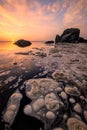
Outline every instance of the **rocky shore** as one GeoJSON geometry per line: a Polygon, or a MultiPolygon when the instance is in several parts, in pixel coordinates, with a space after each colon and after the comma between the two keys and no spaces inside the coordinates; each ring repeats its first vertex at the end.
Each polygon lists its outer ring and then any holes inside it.
{"type": "MultiPolygon", "coordinates": [[[[24,128],[32,130],[87,130],[87,44],[62,44],[64,45],[58,44],[60,45],[52,46],[47,48],[47,52],[45,48],[40,49],[34,48],[37,51],[32,51],[27,53],[23,53],[26,57],[28,56],[32,56],[33,60],[36,64],[36,66],[41,66],[44,70],[35,75],[31,78],[29,78],[23,82],[20,86],[15,87],[15,91],[10,95],[6,106],[2,112],[1,115],[0,130],[19,130],[19,129],[23,130],[24,128]],[[30,129],[31,124],[33,125],[30,129]],[[35,128],[34,129],[34,124],[35,124],[35,128]]],[[[22,55],[22,53],[17,53],[19,54],[14,54],[17,55],[22,55]]]]}

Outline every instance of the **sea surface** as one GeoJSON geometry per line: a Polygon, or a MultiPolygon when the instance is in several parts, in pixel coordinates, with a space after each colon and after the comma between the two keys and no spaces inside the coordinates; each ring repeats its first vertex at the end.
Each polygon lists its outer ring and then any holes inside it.
{"type": "Polygon", "coordinates": [[[35,60],[35,56],[36,58],[39,54],[38,52],[44,51],[45,54],[48,50],[49,46],[48,46],[43,42],[32,42],[32,45],[24,48],[21,48],[17,46],[12,42],[0,42],[0,81],[2,81],[2,82],[10,76],[8,75],[12,76],[12,75],[16,76],[20,76],[21,74],[25,75],[23,74],[27,73],[31,71],[34,71],[35,73],[34,69],[38,68],[38,64],[37,66],[38,62],[37,64],[38,61],[35,60]]]}

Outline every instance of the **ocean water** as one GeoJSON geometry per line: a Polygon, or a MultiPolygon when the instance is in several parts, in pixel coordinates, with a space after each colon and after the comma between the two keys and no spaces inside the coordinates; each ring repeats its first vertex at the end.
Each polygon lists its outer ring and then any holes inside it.
{"type": "Polygon", "coordinates": [[[16,82],[15,79],[21,79],[21,77],[23,81],[27,79],[31,78],[37,74],[38,73],[42,72],[43,70],[42,65],[38,63],[40,62],[40,63],[43,61],[39,61],[42,59],[43,60],[42,56],[41,58],[41,54],[43,57],[47,52],[49,49],[50,48],[54,46],[51,46],[47,45],[43,42],[32,42],[32,45],[24,48],[21,48],[17,46],[12,42],[0,42],[0,89],[4,88],[8,88],[7,86],[9,85],[6,85],[12,81],[16,82]]]}
{"type": "MultiPolygon", "coordinates": [[[[38,49],[44,48],[47,46],[42,42],[33,42],[32,45],[24,48],[21,48],[17,46],[12,42],[0,42],[0,70],[7,68],[8,68],[8,65],[10,67],[12,63],[16,62],[20,62],[26,57],[22,55],[18,55],[18,56],[15,54],[19,52],[20,53],[27,53],[31,51],[35,52],[35,49],[39,48],[38,49]]],[[[30,59],[30,54],[29,57],[30,59]]]]}

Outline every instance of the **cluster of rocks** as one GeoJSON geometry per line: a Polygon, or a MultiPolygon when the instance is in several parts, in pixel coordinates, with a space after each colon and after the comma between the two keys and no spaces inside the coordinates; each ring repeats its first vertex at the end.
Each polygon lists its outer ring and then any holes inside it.
{"type": "Polygon", "coordinates": [[[32,43],[29,41],[22,39],[19,40],[14,43],[14,44],[20,47],[26,47],[31,45],[32,43]]]}
{"type": "Polygon", "coordinates": [[[52,40],[44,42],[47,44],[54,43],[54,41],[52,40]]]}
{"type": "MultiPolygon", "coordinates": [[[[42,121],[43,123],[44,121],[44,130],[49,130],[47,129],[54,130],[87,130],[87,97],[84,96],[80,88],[74,83],[67,82],[70,81],[72,77],[70,72],[61,70],[57,70],[52,74],[52,78],[44,78],[34,79],[30,79],[24,82],[24,85],[19,89],[21,89],[25,88],[25,92],[24,92],[29,99],[31,99],[31,102],[27,103],[22,110],[25,115],[33,117],[42,121]]],[[[21,91],[16,90],[16,92],[12,94],[8,101],[7,107],[3,112],[2,120],[10,125],[8,126],[11,127],[11,126],[14,121],[21,103],[23,96],[21,93],[21,91]]]]}
{"type": "Polygon", "coordinates": [[[83,43],[87,43],[87,39],[85,39],[79,36],[80,34],[80,29],[76,28],[70,28],[65,30],[64,30],[63,34],[61,36],[57,35],[56,34],[55,42],[56,44],[60,42],[64,43],[68,43],[66,42],[71,43],[80,43],[78,42],[83,43]]]}

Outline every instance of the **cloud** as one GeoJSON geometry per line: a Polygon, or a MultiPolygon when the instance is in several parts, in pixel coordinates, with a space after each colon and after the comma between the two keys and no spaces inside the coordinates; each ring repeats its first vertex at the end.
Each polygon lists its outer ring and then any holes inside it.
{"type": "Polygon", "coordinates": [[[46,5],[42,6],[38,1],[34,1],[29,3],[29,1],[25,0],[20,1],[22,0],[16,1],[18,0],[7,0],[3,6],[1,4],[0,7],[0,11],[1,9],[0,15],[0,19],[1,19],[0,23],[1,29],[0,27],[0,32],[2,31],[4,35],[4,32],[7,32],[8,37],[10,37],[15,36],[13,37],[25,36],[27,34],[28,36],[26,37],[30,37],[32,39],[31,37],[36,34],[36,36],[38,32],[40,36],[41,33],[44,33],[47,28],[49,31],[50,27],[47,25],[50,24],[53,30],[53,28],[52,26],[54,26],[53,19],[54,18],[53,14],[50,13],[46,14],[48,4],[46,7],[46,5]]]}
{"type": "Polygon", "coordinates": [[[76,0],[78,1],[75,0],[73,1],[72,1],[67,9],[67,10],[64,16],[64,22],[65,24],[74,23],[78,23],[80,19],[81,20],[85,20],[84,17],[85,19],[84,14],[85,16],[87,12],[85,11],[87,8],[87,1],[85,0],[76,0]]]}
{"type": "MultiPolygon", "coordinates": [[[[0,0],[0,34],[3,38],[4,36],[9,38],[14,37],[15,39],[20,38],[24,38],[32,40],[33,39],[53,39],[57,32],[58,33],[62,32],[65,27],[71,27],[75,25],[80,25],[80,26],[77,27],[85,27],[81,25],[82,22],[84,26],[85,21],[87,21],[86,14],[87,14],[87,10],[86,5],[87,7],[87,1],[85,0],[60,0],[49,0],[45,1],[41,0],[0,0]]],[[[87,31],[83,31],[85,32],[87,31]]]]}

